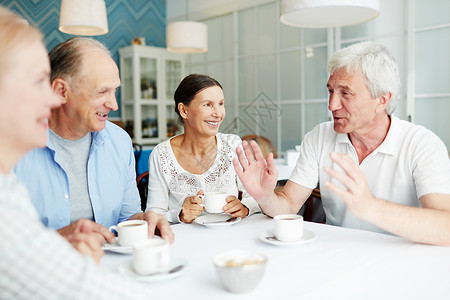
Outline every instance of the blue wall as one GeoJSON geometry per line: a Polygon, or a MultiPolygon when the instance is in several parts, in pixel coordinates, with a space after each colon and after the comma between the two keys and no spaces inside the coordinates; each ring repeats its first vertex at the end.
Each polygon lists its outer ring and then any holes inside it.
{"type": "MultiPolygon", "coordinates": [[[[117,64],[119,60],[118,49],[130,45],[133,38],[138,37],[144,37],[147,45],[158,47],[166,47],[166,0],[105,0],[106,4],[108,19],[109,32],[105,35],[92,37],[104,43],[112,53],[117,64]]],[[[58,31],[61,0],[0,0],[0,5],[7,7],[16,12],[42,31],[44,35],[44,42],[48,50],[73,36],[58,31]]],[[[110,117],[120,117],[120,110],[115,112],[110,112],[110,117]]]]}

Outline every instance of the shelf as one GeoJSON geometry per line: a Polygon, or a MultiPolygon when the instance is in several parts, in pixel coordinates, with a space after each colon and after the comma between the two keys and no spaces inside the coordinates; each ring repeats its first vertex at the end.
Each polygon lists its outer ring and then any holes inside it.
{"type": "Polygon", "coordinates": [[[173,95],[174,91],[184,76],[184,62],[185,56],[182,54],[170,53],[164,48],[135,45],[119,49],[121,81],[123,82],[121,90],[122,120],[125,124],[126,129],[135,143],[146,145],[155,145],[178,133],[181,129],[176,122],[177,117],[174,111],[174,105],[173,95]]]}

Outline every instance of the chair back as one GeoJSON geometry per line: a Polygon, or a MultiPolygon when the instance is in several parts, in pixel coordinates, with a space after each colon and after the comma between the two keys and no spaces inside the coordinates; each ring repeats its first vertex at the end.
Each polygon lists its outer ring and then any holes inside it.
{"type": "Polygon", "coordinates": [[[321,198],[321,196],[319,188],[315,188],[312,192],[308,199],[306,201],[304,205],[304,211],[303,216],[305,221],[307,221],[319,223],[324,223],[326,222],[326,218],[325,213],[323,209],[321,198]]]}
{"type": "Polygon", "coordinates": [[[134,150],[135,160],[135,164],[136,172],[138,169],[139,162],[142,152],[142,145],[135,143],[132,144],[134,150]]]}
{"type": "Polygon", "coordinates": [[[145,171],[136,178],[136,181],[139,193],[141,200],[141,207],[142,211],[145,211],[147,202],[148,189],[149,171],[145,171]]]}
{"type": "Polygon", "coordinates": [[[266,157],[268,153],[272,152],[274,158],[278,158],[277,151],[275,147],[271,141],[267,138],[263,136],[257,135],[247,135],[241,138],[244,140],[248,142],[251,140],[255,140],[261,149],[264,157],[266,157]]]}

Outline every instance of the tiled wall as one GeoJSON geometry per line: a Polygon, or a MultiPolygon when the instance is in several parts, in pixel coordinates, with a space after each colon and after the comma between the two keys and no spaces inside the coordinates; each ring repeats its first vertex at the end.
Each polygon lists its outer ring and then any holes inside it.
{"type": "MultiPolygon", "coordinates": [[[[119,60],[118,53],[118,49],[130,45],[133,38],[138,37],[145,37],[145,41],[147,45],[158,47],[166,47],[166,0],[106,0],[106,5],[108,17],[109,32],[105,35],[92,37],[104,43],[110,50],[117,64],[119,60]]],[[[60,8],[61,0],[0,0],[0,5],[7,7],[16,12],[42,31],[44,35],[44,41],[48,50],[71,37],[72,35],[63,33],[58,30],[60,8]]],[[[120,117],[120,111],[110,113],[110,117],[120,117]]]]}

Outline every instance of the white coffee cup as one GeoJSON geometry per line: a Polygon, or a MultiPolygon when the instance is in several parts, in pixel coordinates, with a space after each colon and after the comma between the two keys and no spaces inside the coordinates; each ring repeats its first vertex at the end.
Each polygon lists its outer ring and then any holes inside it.
{"type": "Polygon", "coordinates": [[[290,242],[297,241],[301,239],[303,235],[303,216],[295,214],[281,214],[283,215],[278,215],[274,217],[274,233],[276,238],[280,241],[286,242],[290,242]]]}
{"type": "Polygon", "coordinates": [[[115,230],[118,235],[118,241],[120,245],[125,247],[129,247],[133,246],[136,242],[144,241],[148,239],[148,225],[147,221],[143,220],[129,220],[120,223],[116,226],[117,225],[110,226],[109,229],[111,231],[115,230]]]}
{"type": "Polygon", "coordinates": [[[211,213],[224,213],[223,208],[227,203],[226,199],[228,195],[224,192],[209,192],[204,195],[202,204],[204,205],[206,212],[211,213]]]}
{"type": "Polygon", "coordinates": [[[169,268],[170,259],[169,242],[160,238],[155,237],[155,238],[135,244],[133,247],[133,265],[135,270],[137,274],[146,275],[165,271],[169,268]]]}

